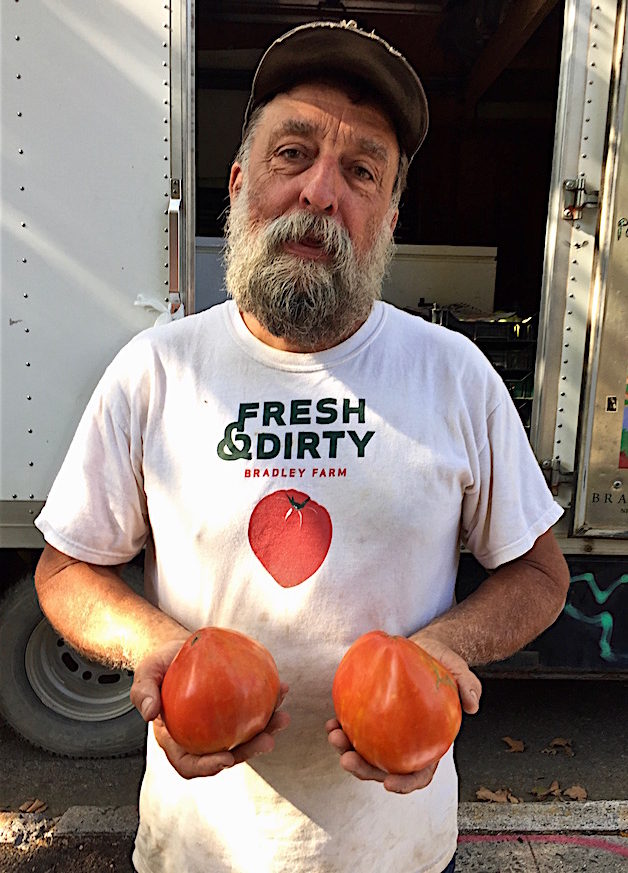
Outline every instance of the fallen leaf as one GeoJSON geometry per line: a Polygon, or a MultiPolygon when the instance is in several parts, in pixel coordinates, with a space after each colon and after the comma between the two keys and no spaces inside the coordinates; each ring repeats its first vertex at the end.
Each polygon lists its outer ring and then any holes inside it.
{"type": "Polygon", "coordinates": [[[562,751],[567,757],[573,757],[574,754],[570,739],[566,739],[561,737],[557,737],[550,742],[548,746],[542,750],[543,753],[551,755],[555,755],[562,751]]]}
{"type": "Polygon", "coordinates": [[[502,737],[502,739],[509,747],[506,751],[510,753],[522,753],[525,749],[525,745],[523,741],[514,739],[509,736],[502,737]]]}
{"type": "Polygon", "coordinates": [[[537,786],[530,792],[536,796],[538,800],[543,800],[550,796],[560,798],[561,796],[561,790],[558,781],[554,780],[549,787],[545,788],[541,786],[537,786]]]}
{"type": "Polygon", "coordinates": [[[520,798],[517,798],[508,788],[503,788],[493,791],[483,786],[475,792],[478,800],[497,803],[511,803],[515,804],[521,802],[520,798]]]}
{"type": "Polygon", "coordinates": [[[574,801],[584,801],[588,798],[588,794],[585,788],[579,785],[575,785],[563,791],[563,795],[574,801]]]}
{"type": "Polygon", "coordinates": [[[25,802],[19,807],[19,811],[23,813],[34,813],[41,812],[45,811],[48,807],[47,803],[41,800],[37,799],[30,799],[25,802]]]}

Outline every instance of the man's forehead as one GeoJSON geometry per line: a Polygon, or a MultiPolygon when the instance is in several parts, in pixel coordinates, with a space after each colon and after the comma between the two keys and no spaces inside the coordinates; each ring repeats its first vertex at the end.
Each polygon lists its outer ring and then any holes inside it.
{"type": "Polygon", "coordinates": [[[398,157],[398,148],[396,134],[389,120],[379,107],[367,99],[356,101],[351,94],[336,86],[312,84],[302,84],[279,94],[268,103],[262,118],[267,135],[273,139],[284,134],[307,135],[324,134],[329,125],[338,124],[343,135],[377,158],[384,160],[398,157]]]}

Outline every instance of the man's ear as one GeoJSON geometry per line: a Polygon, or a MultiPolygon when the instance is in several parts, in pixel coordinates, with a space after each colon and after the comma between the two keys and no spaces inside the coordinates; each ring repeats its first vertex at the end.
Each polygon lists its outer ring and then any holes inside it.
{"type": "Polygon", "coordinates": [[[399,215],[399,210],[395,209],[391,218],[390,226],[391,232],[391,234],[393,234],[395,230],[399,215]]]}
{"type": "Polygon", "coordinates": [[[228,189],[229,191],[230,201],[233,202],[239,193],[244,181],[243,170],[242,166],[238,162],[234,162],[231,168],[228,189]]]}

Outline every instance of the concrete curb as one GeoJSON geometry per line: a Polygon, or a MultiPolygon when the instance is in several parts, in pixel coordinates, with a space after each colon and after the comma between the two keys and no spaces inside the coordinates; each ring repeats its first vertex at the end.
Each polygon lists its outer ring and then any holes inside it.
{"type": "Polygon", "coordinates": [[[458,821],[460,834],[487,833],[564,833],[575,832],[592,834],[597,833],[614,834],[628,831],[628,801],[586,801],[582,802],[546,802],[511,804],[468,802],[459,804],[458,821]]]}
{"type": "MultiPolygon", "coordinates": [[[[583,802],[547,802],[508,804],[466,802],[459,805],[458,821],[460,834],[564,834],[571,833],[594,834],[618,834],[628,832],[628,801],[587,801],[583,802]]],[[[78,836],[90,834],[107,834],[132,837],[137,832],[138,812],[135,806],[110,807],[74,806],[58,817],[51,817],[41,813],[0,813],[0,844],[22,845],[41,839],[49,839],[59,836],[78,836]]]]}

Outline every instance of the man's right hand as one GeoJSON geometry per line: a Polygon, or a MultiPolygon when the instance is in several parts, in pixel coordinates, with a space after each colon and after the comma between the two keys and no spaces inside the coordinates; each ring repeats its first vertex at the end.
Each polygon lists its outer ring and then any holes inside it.
{"type": "Polygon", "coordinates": [[[153,721],[155,738],[164,751],[170,763],[183,778],[189,779],[201,776],[213,776],[221,771],[258,755],[272,751],[275,744],[274,735],[286,728],[290,720],[288,713],[279,710],[288,690],[288,685],[281,684],[276,709],[264,730],[247,742],[228,751],[202,755],[191,754],[177,744],[168,731],[161,715],[161,701],[160,690],[163,679],[170,664],[187,638],[173,640],[163,645],[141,660],[137,665],[130,694],[131,700],[146,721],[153,721]]]}

